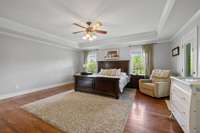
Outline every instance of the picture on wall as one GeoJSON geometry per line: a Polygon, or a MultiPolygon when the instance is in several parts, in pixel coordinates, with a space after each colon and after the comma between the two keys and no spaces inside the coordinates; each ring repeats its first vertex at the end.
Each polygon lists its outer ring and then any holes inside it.
{"type": "Polygon", "coordinates": [[[120,57],[119,53],[119,49],[107,49],[106,51],[105,49],[105,54],[104,59],[107,60],[118,60],[120,57]]]}
{"type": "Polygon", "coordinates": [[[172,49],[172,56],[178,56],[180,51],[179,48],[180,47],[175,47],[177,48],[172,49]]]}

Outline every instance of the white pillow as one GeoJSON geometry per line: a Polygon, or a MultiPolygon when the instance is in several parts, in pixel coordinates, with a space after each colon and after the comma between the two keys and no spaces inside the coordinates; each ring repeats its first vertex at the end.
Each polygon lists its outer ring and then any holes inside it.
{"type": "Polygon", "coordinates": [[[121,74],[121,69],[116,69],[116,75],[114,76],[120,76],[121,74]]]}
{"type": "Polygon", "coordinates": [[[116,76],[116,70],[118,69],[111,69],[112,73],[111,76],[116,76]]]}
{"type": "Polygon", "coordinates": [[[121,76],[126,76],[127,74],[125,72],[121,72],[121,76]]]}
{"type": "Polygon", "coordinates": [[[101,69],[99,73],[101,75],[105,75],[106,73],[106,69],[101,69]]]}
{"type": "Polygon", "coordinates": [[[121,69],[101,69],[102,70],[98,73],[101,75],[112,76],[120,76],[121,74],[121,69]]]}
{"type": "Polygon", "coordinates": [[[113,72],[113,69],[101,69],[101,70],[99,74],[101,75],[112,76],[113,72]]]}

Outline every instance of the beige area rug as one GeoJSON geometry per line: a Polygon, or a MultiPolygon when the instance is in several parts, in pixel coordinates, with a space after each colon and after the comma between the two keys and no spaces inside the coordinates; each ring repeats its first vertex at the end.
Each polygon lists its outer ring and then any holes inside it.
{"type": "Polygon", "coordinates": [[[30,112],[45,121],[67,133],[123,133],[124,129],[128,116],[130,110],[132,105],[132,99],[127,95],[134,95],[136,91],[132,90],[125,93],[122,98],[118,100],[116,99],[90,94],[78,92],[70,92],[72,93],[67,92],[53,96],[22,106],[22,108],[29,112],[30,112]]]}

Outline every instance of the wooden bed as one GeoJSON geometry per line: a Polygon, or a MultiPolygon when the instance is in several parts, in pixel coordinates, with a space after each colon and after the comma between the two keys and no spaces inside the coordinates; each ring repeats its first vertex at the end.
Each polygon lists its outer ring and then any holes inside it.
{"type": "MultiPolygon", "coordinates": [[[[100,76],[92,75],[84,75],[76,74],[75,76],[74,74],[75,80],[75,91],[89,92],[90,93],[99,94],[114,97],[118,99],[119,98],[121,93],[119,87],[119,82],[120,78],[98,77],[100,76]]],[[[128,74],[129,70],[129,61],[127,60],[123,60],[125,61],[98,61],[98,72],[102,69],[114,69],[114,68],[118,69],[120,68],[122,72],[124,72],[128,74]]]]}

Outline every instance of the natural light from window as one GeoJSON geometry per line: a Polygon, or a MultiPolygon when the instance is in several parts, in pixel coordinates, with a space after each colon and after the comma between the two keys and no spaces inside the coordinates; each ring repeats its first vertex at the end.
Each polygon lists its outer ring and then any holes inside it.
{"type": "Polygon", "coordinates": [[[143,49],[139,50],[141,49],[137,50],[134,51],[134,49],[131,53],[131,71],[133,75],[144,75],[145,73],[145,65],[144,54],[142,50],[143,49]]]}
{"type": "Polygon", "coordinates": [[[92,51],[88,53],[86,66],[86,70],[87,72],[96,73],[97,71],[96,55],[96,54],[97,53],[92,51]]]}

